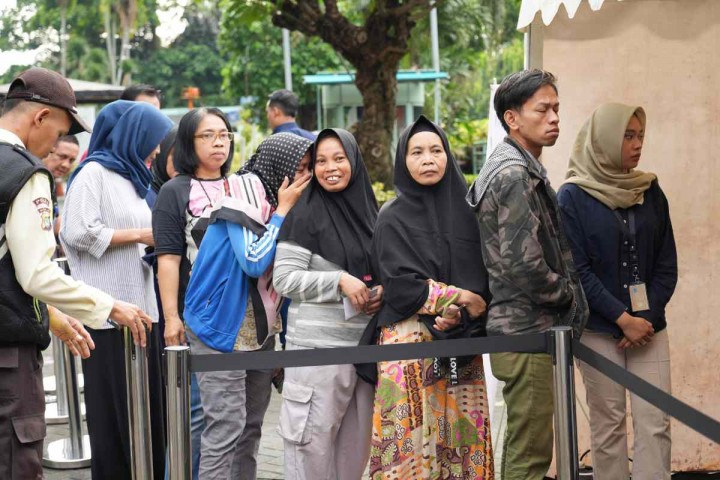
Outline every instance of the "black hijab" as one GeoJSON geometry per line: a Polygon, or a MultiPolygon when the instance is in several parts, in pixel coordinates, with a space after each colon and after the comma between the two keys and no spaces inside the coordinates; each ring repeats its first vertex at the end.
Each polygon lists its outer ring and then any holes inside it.
{"type": "Polygon", "coordinates": [[[151,169],[152,176],[151,187],[155,193],[158,193],[163,184],[170,180],[170,178],[167,173],[167,163],[169,154],[173,150],[178,130],[177,127],[173,127],[160,144],[160,153],[154,158],[150,171],[151,169]]]}
{"type": "Polygon", "coordinates": [[[276,209],[278,205],[277,193],[286,176],[292,183],[298,165],[312,144],[311,140],[289,133],[278,133],[270,136],[262,142],[248,162],[240,169],[239,174],[252,173],[258,176],[265,188],[267,200],[276,209]]]}
{"type": "Polygon", "coordinates": [[[279,240],[292,241],[307,249],[340,266],[354,276],[370,285],[374,284],[370,259],[370,248],[374,225],[377,217],[378,208],[368,173],[362,158],[357,142],[351,133],[342,129],[324,129],[319,135],[314,144],[311,168],[314,166],[317,148],[321,141],[329,137],[337,138],[341,143],[351,167],[351,178],[346,188],[339,192],[326,192],[315,178],[286,218],[279,235],[279,240]]]}
{"type": "Polygon", "coordinates": [[[481,255],[481,243],[478,221],[465,200],[467,187],[458,165],[450,150],[447,138],[443,130],[425,117],[421,116],[404,130],[399,138],[395,160],[394,183],[399,196],[380,212],[372,244],[372,251],[380,281],[384,288],[384,305],[379,313],[378,324],[384,326],[412,316],[423,306],[429,295],[426,280],[431,279],[475,292],[488,301],[489,297],[487,274],[481,255]],[[434,186],[422,186],[413,180],[406,165],[407,148],[411,136],[422,131],[431,131],[440,136],[447,158],[447,166],[443,178],[434,186]]]}

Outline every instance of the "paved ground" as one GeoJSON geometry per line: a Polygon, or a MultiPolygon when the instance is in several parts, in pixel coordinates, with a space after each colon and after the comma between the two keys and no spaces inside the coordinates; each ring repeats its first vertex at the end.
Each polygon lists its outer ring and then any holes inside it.
{"type": "MultiPolygon", "coordinates": [[[[283,447],[282,440],[276,432],[277,422],[279,415],[281,398],[274,389],[273,396],[268,410],[263,428],[263,435],[258,460],[258,479],[266,480],[275,479],[283,479],[283,447]]],[[[493,423],[492,432],[495,452],[500,452],[502,447],[502,436],[505,425],[505,411],[500,388],[498,388],[495,404],[490,406],[495,409],[494,415],[497,420],[493,423]]],[[[89,468],[70,470],[58,470],[45,468],[45,480],[91,480],[89,468]]],[[[55,440],[69,435],[67,425],[49,425],[45,445],[55,440]]],[[[50,349],[45,354],[44,376],[53,375],[53,361],[50,349]]],[[[496,455],[496,479],[500,480],[499,473],[499,455],[496,455]]],[[[78,362],[78,371],[82,370],[78,362]]]]}

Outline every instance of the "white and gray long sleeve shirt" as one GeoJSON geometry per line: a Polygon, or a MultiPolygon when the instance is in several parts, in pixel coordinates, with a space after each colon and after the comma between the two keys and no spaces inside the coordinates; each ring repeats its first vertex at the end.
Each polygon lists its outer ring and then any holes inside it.
{"type": "Polygon", "coordinates": [[[278,243],[273,274],[274,288],[279,294],[292,300],[288,315],[286,339],[292,344],[310,348],[328,348],[356,346],[370,319],[367,315],[361,314],[346,320],[343,304],[343,297],[339,287],[340,278],[344,271],[339,266],[304,248],[294,242],[286,241],[278,243]]]}

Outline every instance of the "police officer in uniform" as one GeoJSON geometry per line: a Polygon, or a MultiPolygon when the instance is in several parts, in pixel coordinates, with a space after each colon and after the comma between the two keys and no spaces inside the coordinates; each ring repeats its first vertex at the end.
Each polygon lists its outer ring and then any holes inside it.
{"type": "Polygon", "coordinates": [[[73,318],[91,327],[98,327],[111,319],[130,328],[136,343],[144,346],[146,342],[145,326],[151,329],[151,319],[135,305],[115,300],[105,293],[68,277],[51,259],[56,247],[53,231],[53,177],[39,159],[47,155],[59,137],[90,130],[77,113],[75,95],[69,83],[57,73],[41,68],[32,68],[22,73],[11,83],[0,117],[0,252],[0,479],[27,480],[43,478],[41,462],[45,430],[41,351],[50,344],[49,328],[65,337],[66,344],[86,350],[89,344],[84,330],[73,318]],[[49,312],[46,304],[56,307],[49,312]]]}

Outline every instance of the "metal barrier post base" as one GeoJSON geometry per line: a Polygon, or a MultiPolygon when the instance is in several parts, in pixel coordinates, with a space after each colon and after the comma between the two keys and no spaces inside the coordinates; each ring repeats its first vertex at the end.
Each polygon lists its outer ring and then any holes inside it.
{"type": "Polygon", "coordinates": [[[47,446],[46,454],[43,458],[42,463],[44,467],[56,469],[70,469],[85,468],[91,466],[91,458],[90,441],[88,435],[83,435],[82,441],[83,445],[82,451],[78,454],[73,451],[73,443],[71,438],[67,437],[51,442],[47,446]]]}

